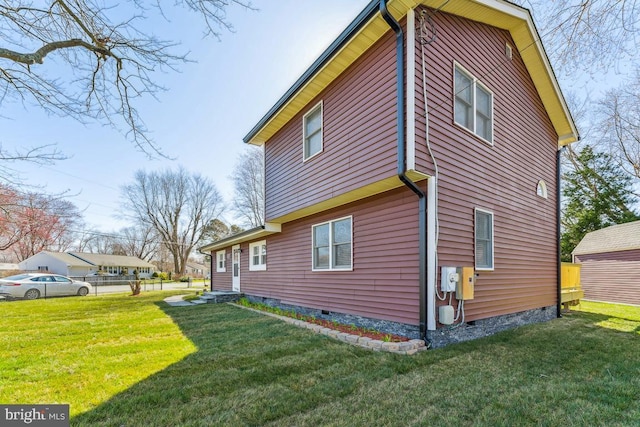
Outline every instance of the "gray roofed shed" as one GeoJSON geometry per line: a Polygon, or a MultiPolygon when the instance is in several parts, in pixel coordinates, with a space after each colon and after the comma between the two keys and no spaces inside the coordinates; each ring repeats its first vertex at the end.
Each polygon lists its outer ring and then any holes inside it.
{"type": "Polygon", "coordinates": [[[614,252],[640,249],[640,220],[628,223],[615,225],[588,233],[584,237],[571,254],[575,255],[614,252]]]}

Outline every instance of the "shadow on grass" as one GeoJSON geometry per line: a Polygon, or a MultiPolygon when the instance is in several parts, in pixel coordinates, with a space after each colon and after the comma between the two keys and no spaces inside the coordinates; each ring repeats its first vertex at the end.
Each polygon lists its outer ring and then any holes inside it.
{"type": "MultiPolygon", "coordinates": [[[[162,302],[157,305],[173,319],[184,335],[197,347],[197,351],[184,359],[151,376],[86,413],[79,415],[72,420],[72,425],[236,425],[249,424],[258,425],[271,418],[306,410],[324,400],[332,400],[350,393],[358,383],[351,381],[352,371],[365,362],[373,369],[384,363],[385,357],[365,350],[349,346],[289,325],[275,319],[224,304],[183,307],[170,307],[162,302]],[[274,394],[280,397],[275,402],[271,398],[274,394]]],[[[140,354],[140,363],[144,363],[144,355],[140,354]]]]}
{"type": "Polygon", "coordinates": [[[177,324],[182,332],[198,348],[195,353],[140,382],[89,411],[72,418],[71,425],[148,426],[291,425],[511,425],[516,419],[527,425],[608,425],[609,419],[622,426],[640,416],[640,409],[636,396],[640,367],[637,362],[638,340],[630,334],[599,328],[598,324],[611,316],[573,312],[564,318],[538,325],[527,326],[486,338],[408,357],[376,352],[354,347],[262,315],[224,304],[186,307],[171,307],[159,302],[159,307],[177,324]]]}

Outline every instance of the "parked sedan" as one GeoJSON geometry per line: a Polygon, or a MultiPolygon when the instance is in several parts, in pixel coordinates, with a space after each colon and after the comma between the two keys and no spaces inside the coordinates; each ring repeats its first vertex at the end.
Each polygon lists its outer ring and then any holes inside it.
{"type": "Polygon", "coordinates": [[[91,284],[80,281],[76,281],[68,277],[59,275],[42,273],[26,273],[7,277],[0,279],[0,296],[13,298],[36,299],[43,297],[48,297],[72,295],[86,296],[91,291],[91,284]]]}

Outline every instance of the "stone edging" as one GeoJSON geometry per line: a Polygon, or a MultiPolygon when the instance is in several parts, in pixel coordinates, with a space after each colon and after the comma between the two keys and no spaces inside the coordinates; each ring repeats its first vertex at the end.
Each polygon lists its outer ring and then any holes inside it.
{"type": "Polygon", "coordinates": [[[349,344],[377,351],[381,351],[404,355],[411,355],[427,349],[423,340],[415,339],[404,342],[386,342],[356,335],[349,334],[304,321],[285,316],[282,316],[233,303],[226,303],[231,305],[275,318],[296,326],[308,329],[316,333],[322,334],[327,336],[349,344]]]}

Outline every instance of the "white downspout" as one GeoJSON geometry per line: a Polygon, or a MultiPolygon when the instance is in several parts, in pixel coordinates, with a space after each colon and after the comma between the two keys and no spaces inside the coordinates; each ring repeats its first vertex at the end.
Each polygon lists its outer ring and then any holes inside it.
{"type": "Polygon", "coordinates": [[[436,201],[437,193],[437,178],[433,176],[428,179],[427,194],[427,290],[426,294],[427,300],[427,331],[436,331],[436,303],[435,299],[437,270],[436,243],[436,233],[437,205],[436,201]]]}

